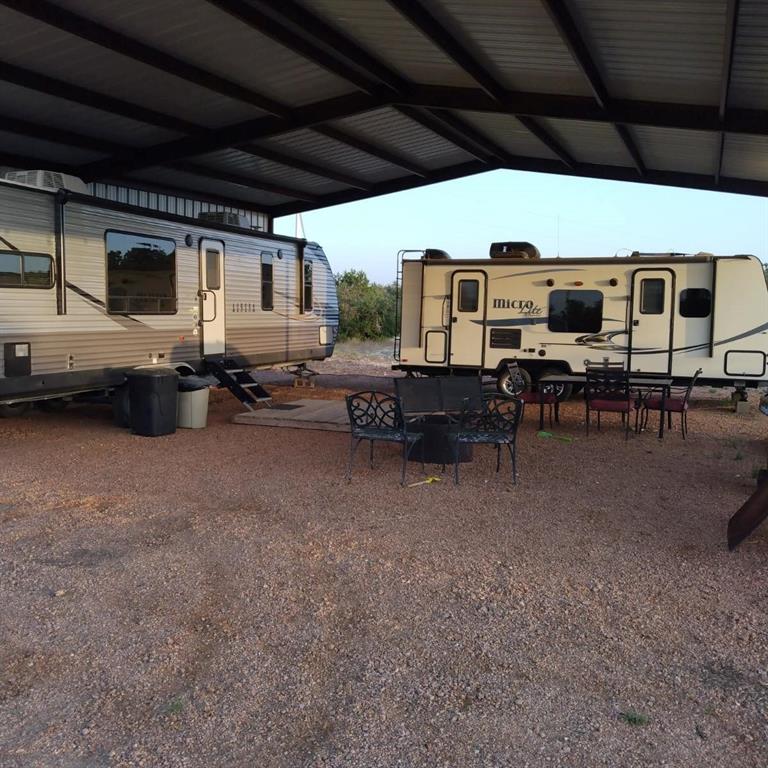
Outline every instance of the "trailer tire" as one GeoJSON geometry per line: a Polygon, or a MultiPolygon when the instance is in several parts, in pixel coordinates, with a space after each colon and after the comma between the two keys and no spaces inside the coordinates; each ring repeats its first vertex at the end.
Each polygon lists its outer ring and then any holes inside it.
{"type": "Polygon", "coordinates": [[[532,388],[532,378],[529,372],[523,367],[518,367],[519,377],[519,381],[513,382],[511,372],[505,368],[499,375],[497,379],[497,387],[499,392],[504,395],[514,396],[523,392],[530,392],[532,388]]]}
{"type": "Polygon", "coordinates": [[[19,403],[7,404],[0,404],[0,418],[12,418],[22,416],[29,410],[31,404],[28,402],[17,402],[19,403]]]}
{"type": "MultiPolygon", "coordinates": [[[[569,399],[573,393],[573,384],[555,384],[553,387],[559,403],[569,399]]],[[[554,375],[561,375],[563,372],[562,368],[550,367],[542,370],[539,376],[554,375]]]]}

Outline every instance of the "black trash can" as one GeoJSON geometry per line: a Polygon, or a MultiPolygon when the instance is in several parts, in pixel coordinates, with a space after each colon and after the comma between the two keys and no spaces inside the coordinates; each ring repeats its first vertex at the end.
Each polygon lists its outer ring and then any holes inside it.
{"type": "Polygon", "coordinates": [[[133,433],[144,436],[160,436],[176,432],[178,374],[174,369],[157,367],[132,370],[126,374],[129,392],[130,416],[130,425],[133,433]]]}

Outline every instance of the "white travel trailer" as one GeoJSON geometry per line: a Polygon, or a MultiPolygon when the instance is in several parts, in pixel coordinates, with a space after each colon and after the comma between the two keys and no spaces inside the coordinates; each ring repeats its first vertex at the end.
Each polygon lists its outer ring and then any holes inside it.
{"type": "MultiPolygon", "coordinates": [[[[509,363],[515,360],[531,384],[541,375],[552,372],[583,373],[587,364],[621,363],[632,372],[672,375],[676,382],[687,382],[700,367],[702,382],[719,386],[754,387],[766,381],[766,354],[768,350],[768,294],[761,264],[755,256],[729,256],[635,253],[623,258],[541,258],[537,249],[528,243],[493,243],[489,259],[453,260],[443,251],[401,252],[399,259],[399,334],[395,346],[396,369],[425,374],[478,373],[497,376],[501,391],[510,391],[509,363]]],[[[571,390],[564,387],[560,397],[567,397],[571,390]]]]}
{"type": "Polygon", "coordinates": [[[204,214],[194,219],[128,206],[70,190],[83,182],[48,173],[30,171],[28,176],[14,175],[39,184],[0,180],[0,409],[6,413],[28,402],[114,387],[123,383],[125,372],[138,366],[161,365],[211,372],[248,406],[258,399],[246,369],[302,363],[331,356],[338,326],[338,306],[334,279],[322,248],[317,244],[244,228],[233,214],[204,214]]]}

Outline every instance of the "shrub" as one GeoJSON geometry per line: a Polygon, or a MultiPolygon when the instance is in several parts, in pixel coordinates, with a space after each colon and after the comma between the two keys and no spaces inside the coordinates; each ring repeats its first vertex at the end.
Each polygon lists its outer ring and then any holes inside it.
{"type": "Polygon", "coordinates": [[[396,334],[395,321],[396,293],[394,284],[382,285],[371,283],[365,273],[359,270],[348,270],[336,277],[340,316],[339,339],[378,339],[392,337],[396,334]]]}

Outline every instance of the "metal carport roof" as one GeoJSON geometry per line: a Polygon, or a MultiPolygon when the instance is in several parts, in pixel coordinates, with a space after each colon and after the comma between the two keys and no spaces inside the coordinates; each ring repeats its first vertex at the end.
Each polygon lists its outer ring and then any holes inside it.
{"type": "Polygon", "coordinates": [[[106,181],[256,209],[275,216],[368,197],[494,169],[505,168],[768,195],[768,2],[761,0],[432,0],[0,0],[0,166],[64,170],[90,181],[106,181]]]}

